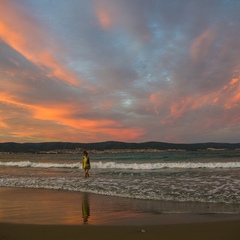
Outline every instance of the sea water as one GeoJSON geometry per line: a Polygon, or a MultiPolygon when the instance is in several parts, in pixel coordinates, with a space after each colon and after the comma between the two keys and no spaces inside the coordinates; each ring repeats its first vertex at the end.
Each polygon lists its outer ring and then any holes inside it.
{"type": "Polygon", "coordinates": [[[220,150],[218,151],[171,152],[118,153],[90,153],[91,166],[90,173],[90,177],[85,179],[81,165],[82,154],[0,154],[0,187],[33,188],[66,190],[83,192],[134,199],[138,199],[167,202],[184,203],[189,203],[189,206],[194,203],[222,204],[228,207],[223,211],[240,214],[240,150],[220,150]]]}

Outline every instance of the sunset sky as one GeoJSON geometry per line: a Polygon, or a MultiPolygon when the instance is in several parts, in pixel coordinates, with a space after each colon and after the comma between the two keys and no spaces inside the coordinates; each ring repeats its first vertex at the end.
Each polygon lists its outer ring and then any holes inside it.
{"type": "Polygon", "coordinates": [[[0,0],[0,142],[44,142],[53,141],[76,142],[99,142],[112,140],[130,142],[157,141],[179,143],[214,142],[240,142],[240,0],[0,0]]]}

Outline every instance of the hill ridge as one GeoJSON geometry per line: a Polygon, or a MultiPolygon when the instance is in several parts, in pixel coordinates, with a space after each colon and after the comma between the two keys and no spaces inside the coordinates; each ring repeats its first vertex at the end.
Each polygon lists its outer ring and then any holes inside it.
{"type": "Polygon", "coordinates": [[[81,149],[102,151],[107,150],[115,150],[113,149],[122,150],[126,149],[139,150],[147,149],[158,150],[183,150],[187,151],[208,150],[212,149],[213,150],[226,149],[233,150],[240,149],[240,143],[216,143],[212,142],[202,143],[172,143],[152,141],[137,143],[132,142],[110,141],[104,141],[106,142],[84,143],[62,142],[52,142],[30,143],[22,143],[10,142],[0,143],[0,152],[17,152],[15,153],[24,152],[30,152],[34,153],[46,151],[50,151],[61,150],[65,149],[68,150],[81,149]]]}

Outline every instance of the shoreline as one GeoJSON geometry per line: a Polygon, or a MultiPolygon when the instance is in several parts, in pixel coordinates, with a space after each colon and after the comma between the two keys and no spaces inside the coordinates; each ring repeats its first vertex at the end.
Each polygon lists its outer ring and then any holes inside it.
{"type": "Polygon", "coordinates": [[[182,224],[208,222],[215,222],[240,220],[239,205],[216,204],[206,203],[178,202],[146,200],[135,199],[101,195],[97,194],[81,192],[74,192],[62,190],[37,189],[31,188],[12,188],[0,187],[0,222],[5,223],[19,224],[58,225],[89,225],[93,226],[102,225],[124,225],[128,226],[147,225],[182,224]]]}
{"type": "Polygon", "coordinates": [[[167,213],[155,212],[159,205],[153,206],[157,203],[153,201],[141,201],[134,199],[128,199],[75,192],[41,189],[7,188],[0,187],[0,240],[50,240],[81,239],[86,238],[91,239],[118,240],[123,239],[127,240],[166,239],[170,240],[182,238],[186,240],[191,239],[201,240],[205,239],[218,240],[238,239],[240,232],[240,214],[182,213],[167,213]]]}

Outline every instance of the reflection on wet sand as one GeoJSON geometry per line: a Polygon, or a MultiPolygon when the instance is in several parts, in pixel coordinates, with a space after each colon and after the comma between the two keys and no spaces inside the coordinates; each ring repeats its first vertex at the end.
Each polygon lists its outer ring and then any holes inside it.
{"type": "Polygon", "coordinates": [[[83,222],[86,224],[88,221],[89,216],[90,218],[90,211],[89,198],[88,193],[83,193],[82,202],[82,212],[83,222]]]}
{"type": "Polygon", "coordinates": [[[172,202],[164,202],[148,200],[142,200],[113,197],[89,193],[39,189],[9,188],[0,187],[0,222],[29,224],[74,225],[143,225],[156,224],[187,223],[221,220],[240,220],[240,209],[239,204],[230,205],[210,203],[172,202]]]}

